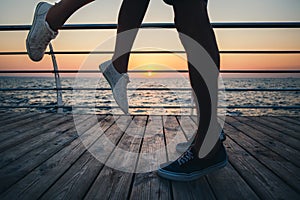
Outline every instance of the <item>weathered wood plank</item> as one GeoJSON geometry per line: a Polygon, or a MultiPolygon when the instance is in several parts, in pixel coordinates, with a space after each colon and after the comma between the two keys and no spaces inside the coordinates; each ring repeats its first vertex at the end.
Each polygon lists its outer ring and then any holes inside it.
{"type": "Polygon", "coordinates": [[[170,181],[161,178],[155,173],[157,172],[148,172],[144,173],[139,173],[137,177],[136,175],[135,178],[133,185],[133,190],[130,197],[131,200],[134,199],[140,200],[141,199],[147,199],[151,200],[152,199],[163,200],[167,200],[172,199],[170,181]]]}
{"type": "Polygon", "coordinates": [[[187,140],[187,139],[182,128],[178,122],[176,118],[176,116],[163,116],[163,125],[165,136],[166,143],[167,157],[168,161],[173,161],[177,159],[181,154],[179,154],[176,150],[176,145],[179,143],[188,141],[187,140]]]}
{"type": "MultiPolygon", "coordinates": [[[[213,192],[208,183],[206,178],[204,177],[197,180],[189,182],[182,182],[172,181],[172,187],[173,195],[174,199],[188,199],[186,200],[193,199],[215,199],[213,192]]],[[[167,151],[169,160],[175,160],[181,154],[176,153],[175,145],[180,142],[186,141],[183,131],[180,126],[175,116],[163,116],[164,120],[164,128],[166,140],[167,144],[174,142],[174,145],[167,146],[167,151]],[[177,135],[178,139],[175,139],[177,135]]],[[[184,125],[183,125],[182,128],[189,127],[184,125]]],[[[187,132],[191,130],[188,128],[187,132]]],[[[184,121],[180,122],[184,124],[184,121]]]]}
{"type": "MultiPolygon", "coordinates": [[[[59,177],[59,176],[66,168],[66,166],[72,165],[51,187],[40,199],[83,199],[91,184],[98,174],[100,170],[104,165],[99,161],[88,151],[86,149],[89,149],[95,142],[101,138],[103,134],[99,130],[99,126],[96,125],[90,129],[81,137],[85,141],[81,142],[85,144],[85,149],[85,150],[81,149],[75,156],[71,155],[64,159],[69,161],[64,167],[60,167],[60,165],[57,165],[59,173],[51,174],[51,171],[49,171],[48,178],[54,181],[53,176],[59,177]],[[83,154],[76,162],[72,164],[71,160],[78,159],[76,158],[82,154],[83,154]]],[[[112,125],[117,118],[114,119],[111,115],[100,122],[100,126],[102,130],[105,131],[112,125]]],[[[57,155],[59,159],[62,156],[57,155]]]]}
{"type": "Polygon", "coordinates": [[[170,185],[169,181],[164,179],[160,179],[155,171],[157,170],[160,164],[167,161],[165,147],[162,120],[162,116],[149,116],[140,155],[137,167],[137,172],[142,172],[148,171],[145,173],[136,173],[134,180],[132,190],[130,197],[130,199],[134,199],[138,200],[143,199],[157,199],[166,200],[171,199],[171,194],[170,185]]]}
{"type": "Polygon", "coordinates": [[[212,188],[217,199],[224,200],[233,199],[231,200],[249,199],[254,200],[259,198],[249,185],[247,183],[238,173],[232,166],[229,162],[226,167],[221,170],[216,170],[216,171],[209,174],[207,176],[208,181],[212,188]]]}
{"type": "Polygon", "coordinates": [[[5,144],[1,144],[1,149],[4,148],[7,150],[0,153],[0,168],[1,168],[19,158],[25,154],[39,147],[52,140],[60,135],[65,131],[69,130],[70,129],[74,126],[74,123],[69,120],[73,117],[69,116],[67,117],[58,119],[59,124],[55,126],[49,126],[49,129],[44,130],[40,130],[38,129],[24,136],[22,133],[19,137],[15,137],[6,141],[5,142],[4,140],[5,144]],[[16,142],[14,140],[20,141],[24,138],[30,137],[30,135],[33,135],[32,138],[22,143],[16,142]],[[11,147],[13,148],[8,148],[11,147]]]}
{"type": "Polygon", "coordinates": [[[120,118],[106,131],[104,133],[95,143],[91,146],[89,151],[92,152],[95,157],[103,163],[105,163],[108,158],[120,140],[120,139],[132,120],[132,116],[120,116],[120,118]]]}
{"type": "Polygon", "coordinates": [[[297,138],[299,141],[300,137],[299,130],[297,131],[293,130],[289,128],[285,128],[283,125],[278,123],[278,121],[283,121],[279,120],[276,122],[272,122],[271,118],[255,117],[248,117],[262,124],[267,127],[274,132],[279,132],[286,136],[292,136],[290,137],[284,137],[284,142],[286,138],[287,139],[297,138]]]}
{"type": "Polygon", "coordinates": [[[8,117],[4,117],[3,121],[1,118],[0,125],[1,127],[6,125],[14,123],[20,121],[24,119],[28,119],[26,118],[31,117],[38,114],[36,113],[32,113],[34,112],[28,113],[23,113],[13,112],[8,114],[8,117]]]}
{"type": "Polygon", "coordinates": [[[160,163],[168,161],[166,159],[166,155],[163,130],[162,117],[160,116],[149,116],[146,127],[145,134],[143,138],[143,142],[138,163],[137,170],[138,172],[143,171],[151,172],[158,169],[160,163]]]}
{"type": "Polygon", "coordinates": [[[93,155],[86,151],[83,156],[82,155],[61,178],[41,197],[38,198],[42,200],[57,199],[55,200],[62,199],[83,199],[85,194],[88,190],[93,181],[99,172],[99,171],[104,165],[96,159],[93,155]]]}
{"type": "MultiPolygon", "coordinates": [[[[294,124],[294,125],[299,127],[300,126],[300,119],[296,117],[281,116],[277,116],[279,119],[289,122],[293,124],[294,124]]],[[[299,131],[300,128],[298,129],[299,131]]]]}
{"type": "Polygon", "coordinates": [[[13,120],[9,123],[3,124],[1,128],[3,133],[5,133],[11,130],[13,130],[18,127],[26,125],[27,123],[31,123],[33,121],[37,120],[37,121],[43,118],[51,115],[51,113],[38,113],[40,114],[28,113],[30,114],[25,114],[25,116],[21,116],[16,117],[18,119],[13,120]],[[22,118],[20,119],[19,117],[20,117],[22,118]]]}
{"type": "Polygon", "coordinates": [[[117,146],[109,157],[104,167],[101,171],[90,190],[86,195],[85,199],[125,199],[129,197],[131,185],[133,180],[133,173],[129,173],[124,171],[129,171],[130,172],[135,169],[135,166],[138,158],[138,154],[140,150],[140,147],[144,133],[147,117],[145,116],[135,116],[126,130],[119,142],[114,144],[118,145],[117,146]],[[125,154],[117,150],[121,149],[128,152],[132,152],[134,154],[125,154]],[[110,167],[118,167],[118,170],[115,169],[110,167]]]}
{"type": "MultiPolygon", "coordinates": [[[[282,155],[287,158],[290,158],[290,160],[296,163],[298,163],[297,166],[300,166],[298,161],[293,157],[291,157],[290,153],[294,154],[299,152],[299,142],[296,138],[290,137],[286,135],[281,132],[275,130],[271,130],[267,127],[259,123],[257,123],[257,121],[247,117],[239,118],[238,117],[234,119],[238,119],[241,123],[247,125],[245,126],[241,126],[243,132],[248,133],[256,137],[262,144],[262,141],[264,145],[269,147],[275,150],[281,155],[282,155]]],[[[229,122],[230,118],[225,119],[229,122]]]]}
{"type": "Polygon", "coordinates": [[[0,109],[0,120],[1,118],[1,117],[9,114],[14,113],[14,112],[7,111],[0,109]]]}
{"type": "MultiPolygon", "coordinates": [[[[237,143],[256,159],[258,160],[267,167],[280,177],[286,183],[290,186],[297,191],[300,191],[300,168],[296,166],[282,157],[256,141],[248,136],[244,133],[230,126],[227,126],[226,129],[230,138],[237,143]]],[[[299,157],[300,154],[293,156],[299,157]]],[[[243,126],[243,124],[240,125],[243,126]]]]}
{"type": "MultiPolygon", "coordinates": [[[[236,143],[228,137],[226,141],[228,146],[227,151],[229,155],[229,161],[244,179],[247,182],[260,198],[265,199],[298,199],[300,195],[292,189],[276,175],[274,173],[264,166],[236,143]]],[[[230,132],[226,128],[228,126],[225,126],[225,132],[230,132]]]]}
{"type": "Polygon", "coordinates": [[[147,116],[135,116],[124,134],[121,139],[117,146],[113,152],[110,156],[106,163],[106,165],[110,166],[110,165],[118,167],[118,170],[124,171],[135,172],[136,170],[136,165],[141,146],[141,143],[145,133],[145,131],[147,120],[147,116]],[[124,155],[124,151],[127,152],[131,152],[124,155]]]}
{"type": "Polygon", "coordinates": [[[193,117],[187,116],[181,116],[176,118],[178,119],[180,125],[182,128],[187,138],[187,140],[191,140],[190,139],[194,138],[195,135],[198,127],[197,125],[192,118],[193,117]]]}
{"type": "MultiPolygon", "coordinates": [[[[0,115],[0,125],[5,124],[5,121],[7,121],[13,117],[19,116],[21,115],[20,113],[12,112],[1,112],[0,115]]],[[[30,113],[23,113],[23,115],[28,114],[30,113]]]]}
{"type": "Polygon", "coordinates": [[[0,142],[19,134],[21,133],[17,130],[20,126],[23,131],[24,129],[31,130],[35,123],[36,122],[38,126],[39,124],[39,120],[46,118],[52,114],[49,113],[43,113],[45,114],[40,114],[31,116],[19,121],[5,125],[1,127],[2,132],[1,135],[0,142]]]}
{"type": "Polygon", "coordinates": [[[86,132],[78,137],[74,140],[67,146],[59,151],[27,175],[7,191],[3,194],[1,199],[14,199],[22,197],[22,199],[38,199],[61,175],[85,152],[89,145],[90,145],[96,140],[99,135],[98,130],[97,132],[99,126],[95,125],[92,120],[88,120],[90,117],[82,119],[82,125],[86,127],[86,132]]]}
{"type": "Polygon", "coordinates": [[[266,120],[272,123],[274,123],[278,125],[278,129],[277,127],[276,130],[283,131],[289,130],[290,131],[294,133],[294,134],[290,136],[295,137],[299,139],[300,139],[300,126],[297,125],[299,124],[292,123],[285,120],[283,120],[277,117],[271,116],[267,117],[262,117],[262,119],[266,120]]]}
{"type": "Polygon", "coordinates": [[[7,151],[10,147],[14,147],[21,143],[27,141],[25,140],[31,139],[35,140],[34,137],[41,134],[41,133],[45,133],[50,129],[61,124],[62,123],[66,123],[67,121],[72,119],[70,115],[65,117],[64,117],[60,115],[50,115],[50,116],[34,122],[30,123],[25,126],[19,127],[12,131],[12,133],[7,133],[12,136],[0,142],[0,152],[7,151]]]}
{"type": "MultiPolygon", "coordinates": [[[[143,116],[134,117],[135,121],[131,121],[132,116],[121,116],[118,120],[122,123],[115,123],[111,115],[100,122],[102,129],[107,131],[102,135],[98,132],[99,126],[90,124],[88,116],[81,120],[82,124],[80,139],[71,122],[54,113],[49,114],[49,120],[40,116],[45,114],[28,113],[8,113],[0,113],[0,124],[6,122],[10,122],[3,125],[11,128],[5,132],[23,131],[4,141],[9,145],[0,155],[0,199],[76,199],[89,198],[114,199],[120,198],[135,199],[238,199],[298,199],[300,194],[299,189],[299,152],[296,148],[298,139],[282,132],[286,129],[297,133],[299,124],[297,118],[283,117],[261,117],[261,120],[241,117],[229,117],[225,126],[225,132],[229,135],[225,144],[229,155],[230,165],[193,182],[172,182],[158,177],[155,172],[133,174],[112,169],[104,165],[95,158],[95,154],[110,162],[120,159],[119,163],[125,168],[129,167],[128,157],[124,157],[113,148],[106,151],[100,148],[104,137],[109,138],[109,141],[126,151],[130,150],[136,153],[151,152],[165,145],[164,141],[168,144],[167,149],[169,159],[175,159],[180,155],[175,153],[175,145],[186,140],[196,127],[193,121],[189,117],[177,118],[173,116],[149,116],[146,128],[145,126],[147,117],[143,116]],[[18,119],[18,126],[13,127],[14,119],[18,119]],[[32,122],[25,117],[32,116],[32,122]],[[278,139],[274,139],[274,131],[277,135],[278,139]],[[280,142],[280,134],[284,135],[280,142]],[[295,123],[292,129],[288,127],[295,123]],[[14,144],[12,138],[16,139],[14,144]],[[161,136],[165,134],[165,139],[161,136]],[[94,151],[94,155],[89,153],[94,151]],[[277,126],[273,127],[274,122],[277,126]]],[[[147,164],[150,169],[157,167],[157,160],[149,158],[145,159],[138,154],[132,161],[137,164],[137,169],[147,164]]],[[[164,159],[168,159],[165,154],[164,159]]]]}
{"type": "MultiPolygon", "coordinates": [[[[282,142],[283,141],[278,141],[277,138],[273,138],[269,136],[272,132],[268,132],[268,129],[261,129],[260,124],[256,124],[256,122],[254,122],[248,119],[249,118],[235,118],[239,121],[244,125],[239,127],[235,126],[235,128],[237,128],[245,134],[249,136],[257,141],[261,144],[275,152],[280,155],[287,160],[299,167],[300,165],[300,160],[296,157],[293,155],[299,155],[299,151],[282,142]],[[268,134],[265,133],[267,132],[268,134]]],[[[233,119],[227,118],[227,122],[230,123],[230,120],[234,120],[233,119]]],[[[276,137],[276,133],[274,133],[273,137],[276,137]]],[[[231,125],[234,125],[235,121],[234,123],[233,121],[231,125]]],[[[289,140],[287,136],[286,138],[288,140],[289,140]]]]}
{"type": "MultiPolygon", "coordinates": [[[[70,144],[74,140],[78,137],[76,130],[72,128],[60,136],[42,146],[31,151],[27,154],[23,156],[1,169],[0,174],[1,179],[0,184],[0,193],[4,191],[17,181],[25,176],[33,169],[38,166],[46,160],[62,149],[70,144]]],[[[82,122],[88,121],[91,116],[83,116],[82,122]]],[[[90,124],[84,123],[82,126],[87,126],[90,124]]],[[[89,127],[85,127],[88,129],[89,127]]]]}

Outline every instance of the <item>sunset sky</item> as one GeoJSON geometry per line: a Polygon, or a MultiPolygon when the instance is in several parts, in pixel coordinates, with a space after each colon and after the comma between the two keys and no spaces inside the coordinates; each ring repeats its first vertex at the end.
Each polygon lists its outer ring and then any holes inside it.
{"type": "MultiPolygon", "coordinates": [[[[241,22],[300,21],[300,0],[295,0],[209,0],[209,13],[211,22],[241,22]]],[[[215,29],[220,50],[300,50],[300,29],[215,29]]],[[[113,50],[114,42],[115,30],[87,30],[83,31],[61,31],[58,37],[53,43],[55,50],[59,51],[94,50],[100,47],[101,50],[113,50]]],[[[300,69],[300,54],[283,55],[279,54],[271,55],[241,55],[227,54],[221,56],[221,69],[300,69]]],[[[81,9],[70,18],[66,23],[116,23],[119,8],[121,4],[121,0],[98,0],[81,9]]],[[[149,49],[182,50],[176,31],[172,29],[163,30],[159,29],[143,29],[139,34],[133,49],[149,49]]],[[[35,5],[40,1],[36,0],[2,0],[0,10],[0,25],[31,24],[35,5]]],[[[184,60],[178,56],[170,55],[132,55],[130,62],[130,69],[146,69],[151,70],[164,66],[169,69],[186,69],[186,65],[184,60]]],[[[52,69],[51,60],[47,54],[42,61],[37,63],[30,61],[27,56],[0,56],[0,70],[31,69],[52,69]]],[[[88,56],[68,55],[57,55],[59,69],[98,69],[98,64],[103,61],[110,58],[111,55],[97,55],[95,64],[89,65],[84,61],[88,56]]],[[[144,22],[173,22],[173,14],[172,7],[165,5],[162,0],[152,0],[148,9],[144,22]]],[[[25,39],[28,31],[20,31],[16,32],[1,32],[0,40],[1,42],[0,51],[25,51],[25,39]]],[[[54,3],[54,0],[48,1],[54,3]]]]}

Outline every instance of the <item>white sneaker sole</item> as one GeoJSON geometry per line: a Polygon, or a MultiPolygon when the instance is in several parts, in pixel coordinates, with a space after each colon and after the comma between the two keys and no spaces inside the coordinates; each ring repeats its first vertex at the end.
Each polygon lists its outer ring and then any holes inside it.
{"type": "Polygon", "coordinates": [[[32,61],[36,61],[37,62],[41,60],[42,60],[43,57],[39,59],[35,59],[31,53],[29,41],[29,38],[31,38],[34,28],[35,30],[36,23],[35,23],[38,16],[38,11],[40,7],[44,4],[49,4],[45,2],[41,2],[39,3],[38,3],[35,9],[33,22],[32,25],[32,26],[28,34],[26,41],[26,47],[28,55],[32,61]]]}

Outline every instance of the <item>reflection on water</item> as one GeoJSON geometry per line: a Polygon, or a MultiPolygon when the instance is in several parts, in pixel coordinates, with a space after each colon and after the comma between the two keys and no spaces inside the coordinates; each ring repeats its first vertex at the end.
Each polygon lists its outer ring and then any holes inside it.
{"type": "MultiPolygon", "coordinates": [[[[181,107],[190,106],[192,102],[191,97],[191,91],[163,90],[156,91],[152,90],[128,90],[129,106],[145,106],[148,108],[130,108],[130,114],[191,114],[191,109],[185,108],[177,109],[153,108],[156,106],[179,106],[181,107]]],[[[253,105],[262,106],[300,106],[299,97],[299,92],[267,92],[252,91],[248,92],[226,92],[226,98],[218,103],[222,106],[234,106],[238,105],[245,106],[253,105]]],[[[0,91],[1,106],[23,106],[27,105],[44,106],[56,105],[56,90],[49,91],[0,91]]],[[[74,92],[70,90],[63,92],[63,101],[65,106],[74,105],[97,106],[117,106],[113,98],[110,90],[84,91],[74,92]]],[[[294,78],[287,79],[273,78],[245,78],[241,79],[223,79],[226,88],[300,88],[300,79],[294,78]]],[[[23,78],[1,77],[0,82],[0,88],[55,88],[54,78],[23,78]]],[[[132,79],[128,86],[130,88],[187,88],[191,87],[187,79],[132,79]]],[[[227,109],[226,114],[238,116],[243,115],[295,115],[299,116],[299,110],[265,109],[227,109]]],[[[98,80],[85,78],[80,87],[95,88],[107,88],[110,86],[102,79],[98,80]]],[[[90,112],[99,114],[108,113],[121,114],[120,109],[103,108],[105,109],[81,109],[80,111],[85,113],[90,112]]],[[[74,87],[74,79],[70,78],[62,78],[62,88],[74,87]]],[[[12,109],[15,110],[31,110],[43,112],[56,112],[56,109],[12,109]]],[[[71,112],[71,109],[65,109],[65,112],[71,112]]]]}

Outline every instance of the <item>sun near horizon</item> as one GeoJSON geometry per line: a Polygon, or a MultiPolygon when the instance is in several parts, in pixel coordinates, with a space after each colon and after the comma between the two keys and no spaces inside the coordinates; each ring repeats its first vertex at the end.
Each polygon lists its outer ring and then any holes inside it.
{"type": "MultiPolygon", "coordinates": [[[[221,0],[210,0],[208,5],[209,15],[212,23],[217,22],[280,22],[299,21],[300,17],[300,12],[296,9],[300,7],[300,1],[289,0],[285,1],[277,0],[269,0],[261,1],[257,0],[249,2],[229,0],[225,2],[221,0]]],[[[280,50],[299,51],[300,45],[299,34],[300,36],[300,29],[214,29],[216,34],[218,44],[220,51],[233,50],[280,50]]],[[[272,69],[279,70],[300,70],[300,56],[297,54],[221,54],[221,70],[232,70],[236,69],[243,70],[268,70],[272,69]]],[[[54,51],[91,51],[99,44],[115,36],[116,30],[63,30],[53,42],[54,51]]],[[[108,0],[103,0],[94,2],[77,11],[67,22],[67,24],[108,23],[116,23],[121,0],[112,1],[108,0]]],[[[146,77],[159,77],[153,71],[158,69],[153,63],[161,66],[164,65],[176,70],[186,70],[187,66],[185,56],[181,54],[177,59],[174,55],[162,54],[149,54],[145,55],[137,54],[132,54],[130,59],[129,70],[133,70],[142,66],[150,65],[146,77]]],[[[18,0],[3,1],[0,10],[0,25],[13,25],[17,24],[28,25],[32,22],[33,11],[35,6],[39,1],[35,0],[20,1],[18,0]]],[[[166,30],[154,29],[144,29],[139,32],[135,45],[139,47],[143,45],[150,48],[154,41],[158,41],[165,50],[174,51],[183,49],[175,29],[166,30]]],[[[44,59],[40,62],[32,62],[27,55],[0,55],[0,70],[53,70],[51,59],[49,55],[45,55],[44,59]]],[[[2,31],[0,39],[1,44],[0,48],[0,52],[26,52],[25,39],[28,31],[2,31]]],[[[173,14],[172,7],[166,5],[160,0],[152,0],[143,23],[156,22],[173,22],[173,14]]],[[[72,55],[58,54],[56,56],[60,70],[75,70],[79,69],[89,55],[72,55]]],[[[92,70],[98,69],[99,63],[95,63],[87,67],[92,70]]],[[[108,51],[113,50],[113,44],[106,49],[102,49],[108,51]]],[[[99,55],[99,62],[104,61],[104,58],[99,55]]],[[[53,4],[56,0],[49,0],[53,4]]],[[[105,55],[108,58],[112,55],[105,55]]]]}

